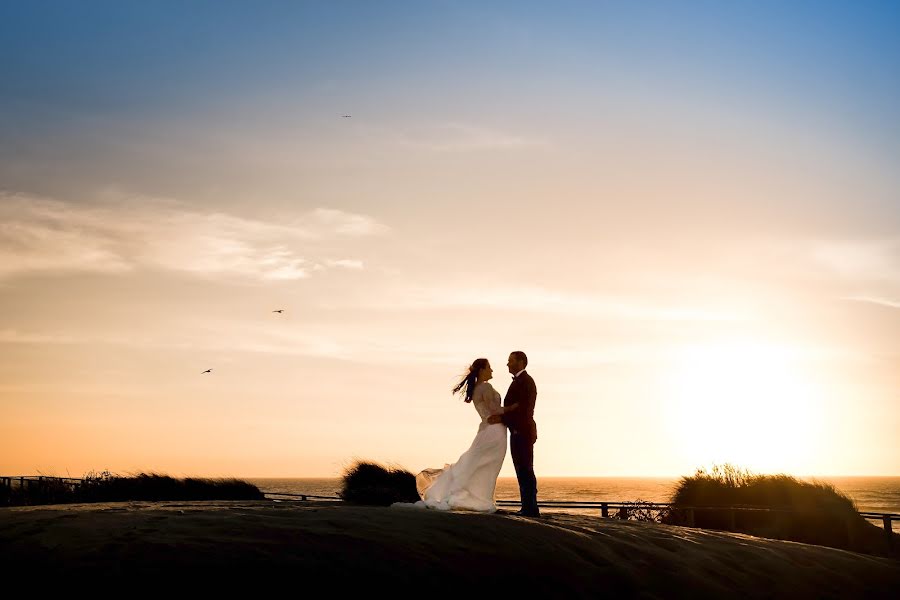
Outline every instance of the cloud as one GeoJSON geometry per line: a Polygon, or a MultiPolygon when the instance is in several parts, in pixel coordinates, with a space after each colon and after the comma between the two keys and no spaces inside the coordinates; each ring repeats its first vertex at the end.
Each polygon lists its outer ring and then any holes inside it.
{"type": "Polygon", "coordinates": [[[377,222],[373,219],[367,216],[348,213],[341,211],[332,209],[318,208],[312,212],[315,219],[321,224],[327,227],[332,228],[334,232],[345,235],[371,235],[383,233],[387,231],[387,227],[377,222]]]}
{"type": "Polygon", "coordinates": [[[815,261],[843,278],[858,281],[885,281],[900,282],[900,240],[891,239],[887,240],[822,242],[813,245],[811,253],[815,261]]]}
{"type": "Polygon", "coordinates": [[[399,135],[399,140],[401,144],[438,152],[454,152],[485,149],[515,149],[543,145],[540,141],[479,126],[452,122],[435,124],[404,132],[399,135]]]}
{"type": "Polygon", "coordinates": [[[72,344],[81,343],[85,341],[95,341],[95,339],[86,340],[77,336],[67,334],[63,335],[57,334],[48,334],[31,332],[27,333],[12,329],[0,330],[0,343],[7,344],[72,344]]]}
{"type": "Polygon", "coordinates": [[[140,268],[155,268],[207,276],[227,276],[266,280],[291,280],[309,277],[312,271],[331,268],[362,269],[362,262],[351,258],[336,260],[315,258],[320,246],[354,238],[384,234],[389,229],[371,217],[332,209],[318,208],[286,222],[273,222],[251,219],[224,213],[193,210],[173,201],[148,198],[124,198],[114,203],[78,204],[20,194],[0,193],[0,277],[36,271],[79,271],[109,273],[124,273],[140,268]]]}
{"type": "Polygon", "coordinates": [[[145,349],[180,350],[211,352],[259,353],[266,354],[309,356],[339,359],[349,359],[349,349],[328,336],[298,332],[286,332],[262,328],[257,324],[246,326],[229,322],[206,328],[186,323],[180,330],[181,340],[175,340],[168,334],[157,335],[152,333],[102,334],[74,331],[63,333],[24,332],[14,329],[0,330],[0,344],[79,345],[106,345],[145,349]]]}
{"type": "Polygon", "coordinates": [[[891,308],[896,308],[900,309],[900,301],[895,301],[876,297],[856,296],[854,297],[844,297],[845,300],[855,301],[869,303],[891,308]]]}
{"type": "Polygon", "coordinates": [[[325,262],[326,266],[331,267],[337,267],[354,270],[360,270],[364,268],[364,264],[361,260],[349,259],[339,259],[335,260],[329,260],[325,262]]]}
{"type": "Polygon", "coordinates": [[[65,204],[44,200],[33,200],[19,196],[0,195],[0,276],[18,272],[38,270],[80,270],[116,273],[132,270],[132,263],[117,253],[112,239],[107,236],[97,235],[93,215],[68,208],[65,204]]]}
{"type": "Polygon", "coordinates": [[[419,288],[398,290],[388,298],[366,298],[367,306],[371,308],[394,310],[479,309],[528,312],[569,316],[660,321],[733,321],[749,319],[751,315],[735,312],[727,312],[700,307],[680,306],[661,306],[623,297],[578,294],[535,287],[495,288],[477,287],[470,290],[462,290],[450,288],[419,288]]]}
{"type": "MultiPolygon", "coordinates": [[[[63,333],[25,332],[13,329],[0,330],[0,344],[77,345],[102,345],[172,351],[263,354],[282,356],[304,356],[371,364],[456,364],[471,351],[468,340],[441,340],[440,344],[429,338],[408,338],[401,344],[379,335],[361,336],[346,332],[326,331],[313,325],[308,326],[309,332],[262,326],[258,323],[205,321],[201,324],[185,323],[179,330],[179,340],[168,334],[151,332],[102,334],[73,331],[63,333]]],[[[621,362],[643,362],[660,353],[658,348],[632,345],[598,348],[592,342],[542,353],[544,366],[563,366],[572,367],[621,362]]]]}

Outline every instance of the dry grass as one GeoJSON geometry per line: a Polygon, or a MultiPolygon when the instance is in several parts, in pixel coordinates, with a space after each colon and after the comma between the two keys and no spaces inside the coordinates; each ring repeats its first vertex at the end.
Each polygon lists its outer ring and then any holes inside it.
{"type": "Polygon", "coordinates": [[[401,467],[388,467],[374,462],[358,460],[345,469],[342,479],[342,488],[338,495],[345,501],[354,504],[378,506],[388,506],[395,502],[415,502],[420,500],[416,486],[415,475],[401,467]]]}
{"type": "Polygon", "coordinates": [[[688,512],[679,507],[712,507],[693,511],[693,525],[702,528],[735,531],[766,537],[821,545],[884,556],[900,556],[900,535],[890,534],[861,517],[853,500],[839,491],[831,483],[816,481],[802,481],[786,474],[764,475],[755,474],[743,469],[727,464],[708,471],[700,468],[695,475],[681,478],[671,497],[672,510],[663,516],[662,523],[682,525],[689,524],[688,512]],[[765,508],[770,511],[732,510],[724,507],[765,508]]]}
{"type": "Polygon", "coordinates": [[[96,502],[182,500],[244,500],[265,499],[264,494],[255,486],[242,480],[230,478],[186,478],[180,479],[156,473],[145,473],[123,476],[104,471],[86,473],[79,485],[72,485],[59,479],[26,480],[25,485],[0,488],[0,505],[11,506],[96,502]]]}

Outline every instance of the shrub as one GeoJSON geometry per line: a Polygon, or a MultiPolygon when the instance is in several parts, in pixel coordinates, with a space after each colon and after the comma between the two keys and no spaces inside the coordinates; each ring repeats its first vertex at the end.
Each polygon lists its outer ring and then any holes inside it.
{"type": "Polygon", "coordinates": [[[664,522],[669,512],[669,508],[655,506],[654,503],[639,498],[632,502],[624,502],[622,506],[610,514],[611,518],[626,520],[631,520],[660,523],[664,522]]]}
{"type": "Polygon", "coordinates": [[[114,475],[106,471],[99,473],[92,472],[84,476],[82,484],[77,490],[75,502],[100,502],[145,500],[150,501],[181,500],[260,500],[266,497],[255,485],[233,478],[190,478],[178,479],[164,475],[152,473],[142,473],[126,477],[114,475]]]}
{"type": "Polygon", "coordinates": [[[27,479],[22,485],[10,488],[3,488],[0,503],[4,505],[31,505],[92,502],[191,500],[265,500],[265,496],[256,486],[241,480],[230,478],[215,479],[201,478],[176,479],[165,475],[146,473],[122,477],[103,470],[103,472],[90,472],[83,477],[80,483],[69,483],[57,478],[27,479]]]}
{"type": "Polygon", "coordinates": [[[367,461],[356,461],[346,468],[342,477],[342,488],[338,495],[346,502],[365,505],[388,506],[395,502],[415,502],[420,499],[416,486],[415,475],[405,469],[393,467],[386,467],[376,463],[367,461]]]}
{"type": "MultiPolygon", "coordinates": [[[[699,468],[694,476],[681,478],[672,495],[670,512],[662,518],[663,523],[681,525],[689,524],[703,528],[737,531],[765,537],[789,540],[882,555],[891,555],[891,543],[885,531],[861,517],[853,500],[839,491],[831,483],[815,481],[807,482],[785,474],[759,475],[727,464],[714,467],[710,472],[699,468]],[[705,507],[693,510],[693,523],[689,522],[689,512],[682,507],[705,507]],[[743,508],[765,508],[771,511],[739,510],[743,508]]],[[[895,551],[899,547],[900,535],[893,534],[895,551]]]]}

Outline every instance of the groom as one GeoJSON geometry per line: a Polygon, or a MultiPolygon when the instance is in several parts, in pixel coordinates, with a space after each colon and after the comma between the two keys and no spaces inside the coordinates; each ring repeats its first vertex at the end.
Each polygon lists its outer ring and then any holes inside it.
{"type": "Polygon", "coordinates": [[[528,362],[525,352],[515,351],[509,355],[507,366],[513,378],[503,402],[504,411],[502,415],[493,416],[488,419],[490,423],[502,422],[510,431],[509,445],[519,485],[521,504],[521,509],[517,514],[532,517],[539,517],[540,513],[537,502],[537,483],[533,468],[534,444],[537,439],[536,423],[533,418],[537,392],[535,382],[525,370],[528,362]]]}

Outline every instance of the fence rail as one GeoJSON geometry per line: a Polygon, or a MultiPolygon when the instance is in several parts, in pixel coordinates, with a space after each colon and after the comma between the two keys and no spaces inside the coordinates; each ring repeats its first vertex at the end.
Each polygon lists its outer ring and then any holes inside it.
{"type": "Polygon", "coordinates": [[[25,488],[29,485],[50,481],[59,482],[74,488],[82,484],[83,478],[78,478],[47,476],[0,476],[0,486],[8,489],[12,489],[17,487],[21,488],[25,488]]]}
{"type": "MultiPolygon", "coordinates": [[[[794,509],[787,507],[782,508],[745,505],[713,506],[675,506],[669,503],[634,501],[557,501],[545,500],[538,502],[539,507],[552,508],[575,508],[585,510],[598,509],[602,517],[609,518],[611,512],[621,518],[627,518],[628,510],[643,509],[660,511],[665,510],[675,510],[684,515],[688,526],[694,526],[696,511],[729,511],[730,522],[733,528],[736,512],[764,512],[782,514],[798,512],[794,509]]],[[[867,520],[880,521],[891,542],[892,524],[893,520],[900,523],[900,514],[868,511],[861,511],[857,514],[867,520]]],[[[273,492],[264,492],[264,496],[276,499],[286,496],[297,501],[317,500],[342,501],[339,496],[327,496],[304,494],[273,492]]],[[[520,501],[510,500],[496,500],[498,506],[518,506],[520,501]]]]}

